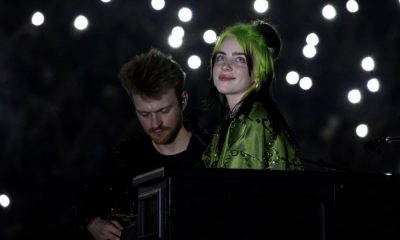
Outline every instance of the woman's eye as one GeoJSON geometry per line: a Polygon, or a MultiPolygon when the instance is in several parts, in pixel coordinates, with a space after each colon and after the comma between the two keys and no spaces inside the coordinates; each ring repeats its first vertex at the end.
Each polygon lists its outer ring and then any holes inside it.
{"type": "Polygon", "coordinates": [[[242,57],[237,57],[236,60],[237,63],[246,63],[246,58],[242,57]]]}
{"type": "Polygon", "coordinates": [[[215,59],[217,60],[215,61],[223,61],[224,59],[225,58],[221,55],[217,55],[215,59]]]}

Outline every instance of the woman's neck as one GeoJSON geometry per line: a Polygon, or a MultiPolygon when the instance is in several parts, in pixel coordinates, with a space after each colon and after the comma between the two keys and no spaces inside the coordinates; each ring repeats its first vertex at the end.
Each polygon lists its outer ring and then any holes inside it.
{"type": "Polygon", "coordinates": [[[255,87],[254,82],[253,83],[246,91],[239,93],[235,94],[231,94],[225,95],[228,105],[231,111],[233,112],[236,110],[240,108],[240,106],[244,100],[249,94],[253,92],[255,87]]]}
{"type": "Polygon", "coordinates": [[[237,111],[237,110],[240,106],[242,102],[242,99],[243,95],[227,95],[226,98],[228,105],[229,108],[231,112],[237,111]]]}

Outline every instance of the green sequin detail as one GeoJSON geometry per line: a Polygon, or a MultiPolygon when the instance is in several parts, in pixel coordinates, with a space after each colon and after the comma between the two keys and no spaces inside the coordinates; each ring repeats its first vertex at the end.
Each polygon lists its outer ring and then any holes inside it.
{"type": "Polygon", "coordinates": [[[207,167],[212,168],[227,168],[250,169],[290,170],[304,170],[295,149],[288,139],[288,135],[283,132],[277,133],[265,108],[259,102],[254,102],[251,110],[247,116],[243,114],[233,120],[229,126],[226,137],[220,152],[217,147],[220,136],[220,128],[217,128],[213,135],[212,142],[205,151],[203,155],[203,159],[207,167]]]}

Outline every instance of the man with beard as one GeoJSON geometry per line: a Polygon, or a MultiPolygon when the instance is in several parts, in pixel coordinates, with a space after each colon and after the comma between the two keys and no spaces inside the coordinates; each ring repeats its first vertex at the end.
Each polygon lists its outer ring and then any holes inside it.
{"type": "Polygon", "coordinates": [[[141,135],[129,140],[121,142],[114,148],[110,164],[106,166],[104,171],[100,173],[92,184],[88,184],[84,191],[85,195],[82,202],[77,205],[77,212],[82,221],[82,228],[87,230],[96,240],[121,239],[122,229],[134,229],[136,207],[134,203],[138,195],[132,184],[132,179],[139,174],[147,172],[163,166],[202,167],[201,155],[211,139],[206,131],[185,121],[183,114],[188,102],[188,93],[184,90],[185,74],[178,63],[169,56],[156,49],[152,49],[148,52],[136,56],[122,67],[119,76],[124,88],[133,102],[137,117],[144,131],[141,135]]]}

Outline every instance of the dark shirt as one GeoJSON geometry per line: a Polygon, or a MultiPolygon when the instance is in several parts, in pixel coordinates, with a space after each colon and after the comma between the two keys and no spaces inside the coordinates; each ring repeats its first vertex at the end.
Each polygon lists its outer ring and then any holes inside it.
{"type": "Polygon", "coordinates": [[[86,229],[88,222],[94,217],[99,216],[103,218],[110,218],[111,215],[135,216],[136,212],[135,202],[137,198],[137,192],[132,183],[133,178],[138,175],[164,166],[200,167],[204,167],[201,157],[203,152],[210,141],[210,136],[204,129],[190,129],[192,135],[188,147],[184,152],[174,155],[162,155],[153,146],[150,138],[144,134],[137,137],[120,143],[114,147],[110,160],[103,170],[95,178],[91,183],[85,185],[82,196],[76,205],[76,210],[80,223],[82,229],[86,229]]]}

